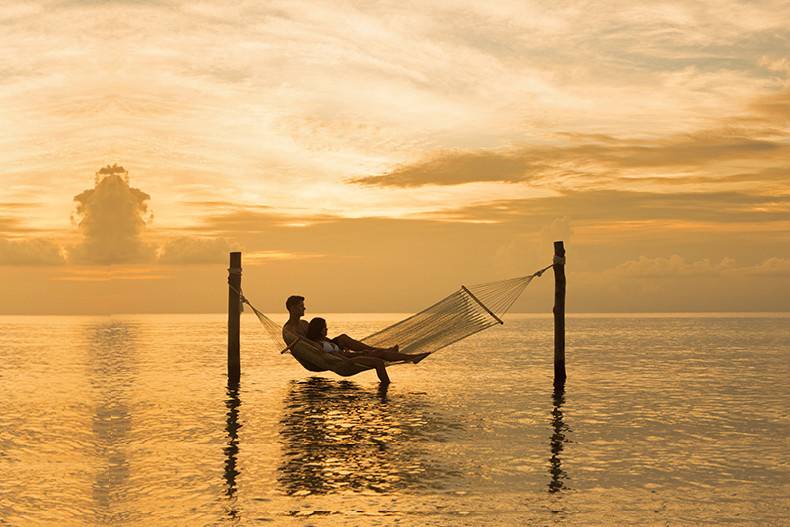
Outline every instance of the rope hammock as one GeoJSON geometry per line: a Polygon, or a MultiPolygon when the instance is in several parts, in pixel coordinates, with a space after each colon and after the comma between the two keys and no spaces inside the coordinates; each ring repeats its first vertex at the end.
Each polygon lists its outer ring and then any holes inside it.
{"type": "MultiPolygon", "coordinates": [[[[434,352],[490,327],[504,323],[501,318],[519,297],[534,278],[541,276],[550,266],[526,276],[469,286],[464,286],[426,309],[362,339],[365,344],[376,347],[389,347],[399,345],[401,353],[413,354],[434,352]]],[[[374,368],[369,365],[357,363],[352,359],[336,356],[322,351],[320,347],[302,337],[294,335],[298,341],[283,352],[290,351],[291,355],[306,369],[313,372],[330,371],[342,376],[349,376],[374,368]]],[[[282,342],[283,328],[253,306],[238,290],[242,301],[250,306],[273,343],[282,342]]]]}

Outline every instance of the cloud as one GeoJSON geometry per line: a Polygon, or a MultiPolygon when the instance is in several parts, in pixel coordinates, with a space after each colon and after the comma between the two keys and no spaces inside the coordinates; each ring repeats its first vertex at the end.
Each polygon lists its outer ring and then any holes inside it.
{"type": "Polygon", "coordinates": [[[763,67],[770,71],[781,73],[790,73],[790,61],[787,57],[775,58],[764,56],[759,58],[758,64],[763,67]]]}
{"type": "Polygon", "coordinates": [[[0,265],[59,265],[65,262],[60,246],[51,241],[43,239],[36,239],[14,240],[0,239],[0,265]]]}
{"type": "Polygon", "coordinates": [[[539,237],[539,241],[542,245],[547,246],[552,245],[554,241],[558,241],[562,240],[566,242],[570,241],[572,237],[573,231],[571,223],[567,217],[562,217],[554,219],[540,230],[539,237]]]}
{"type": "Polygon", "coordinates": [[[164,244],[160,250],[158,262],[165,264],[189,264],[220,263],[227,262],[228,254],[233,249],[226,239],[215,238],[179,237],[175,239],[170,240],[164,244]]]}
{"type": "Polygon", "coordinates": [[[620,265],[615,269],[615,273],[628,277],[649,278],[656,278],[672,276],[715,276],[734,268],[734,260],[729,258],[724,259],[717,263],[712,263],[708,258],[693,262],[688,262],[682,257],[678,255],[666,257],[649,258],[641,255],[637,260],[628,261],[620,265]]]}
{"type": "Polygon", "coordinates": [[[779,196],[751,194],[743,192],[640,192],[617,190],[563,191],[555,196],[506,200],[502,200],[424,215],[422,217],[439,219],[443,221],[504,223],[541,227],[559,217],[565,217],[570,224],[588,226],[622,222],[634,226],[640,222],[679,223],[690,225],[702,223],[725,225],[733,225],[759,222],[768,227],[769,223],[790,222],[790,195],[779,196]]]}
{"type": "Polygon", "coordinates": [[[36,203],[28,202],[0,202],[0,235],[6,235],[10,238],[17,238],[21,236],[30,236],[43,235],[47,234],[47,230],[30,225],[30,220],[39,216],[41,212],[41,205],[36,203]]]}
{"type": "Polygon", "coordinates": [[[756,276],[790,277],[790,259],[786,258],[771,257],[757,265],[740,269],[737,271],[741,274],[756,276]]]}
{"type": "Polygon", "coordinates": [[[172,277],[161,273],[161,269],[157,269],[145,266],[134,266],[92,267],[94,266],[86,267],[77,266],[71,267],[65,267],[60,274],[51,277],[50,279],[54,281],[65,282],[106,282],[129,281],[139,281],[162,280],[172,277]]]}
{"type": "Polygon", "coordinates": [[[429,185],[459,185],[480,182],[524,183],[558,189],[564,188],[583,189],[610,187],[623,188],[637,188],[644,183],[662,184],[727,183],[735,184],[761,180],[760,176],[779,169],[790,161],[790,144],[785,126],[790,119],[790,89],[784,88],[751,97],[741,112],[715,118],[714,125],[683,133],[655,134],[651,137],[619,136],[608,134],[557,130],[543,141],[517,147],[486,149],[460,149],[439,151],[413,162],[396,166],[383,174],[350,178],[349,183],[368,186],[412,188],[429,185]],[[745,166],[752,170],[751,176],[743,171],[745,166]]]}
{"type": "Polygon", "coordinates": [[[790,180],[790,168],[782,166],[776,166],[758,170],[728,174],[713,173],[701,175],[683,175],[670,177],[662,176],[629,176],[621,182],[635,184],[647,183],[669,187],[686,186],[693,186],[697,188],[701,185],[715,186],[719,185],[737,185],[745,183],[758,183],[762,189],[769,189],[773,187],[786,188],[790,180]]]}
{"type": "Polygon", "coordinates": [[[19,219],[10,217],[4,217],[0,216],[0,232],[4,233],[8,233],[20,230],[21,223],[19,219]]]}
{"type": "MultiPolygon", "coordinates": [[[[606,136],[563,134],[570,142],[554,145],[537,145],[502,151],[446,152],[413,164],[400,166],[382,175],[353,178],[349,183],[390,187],[415,187],[427,185],[457,185],[475,182],[533,183],[559,187],[576,186],[589,187],[591,183],[617,182],[620,186],[628,182],[622,178],[635,169],[641,169],[640,174],[648,170],[668,175],[696,170],[706,171],[711,167],[726,167],[726,162],[743,161],[752,162],[758,167],[767,161],[790,160],[790,146],[782,141],[750,137],[750,130],[728,129],[721,128],[655,139],[622,139],[606,136]]],[[[780,112],[782,105],[789,105],[790,98],[764,99],[762,105],[780,112]]]]}
{"type": "Polygon", "coordinates": [[[576,191],[564,191],[555,196],[522,199],[504,200],[461,208],[435,214],[446,220],[465,221],[479,221],[542,224],[564,216],[571,223],[585,222],[584,224],[614,222],[666,221],[705,222],[721,224],[730,224],[740,222],[790,222],[790,195],[756,195],[745,192],[642,192],[618,190],[580,190],[576,191]]]}
{"type": "Polygon", "coordinates": [[[129,263],[143,263],[153,261],[155,254],[155,247],[143,240],[143,233],[146,223],[145,217],[148,212],[147,202],[151,197],[141,190],[129,186],[128,173],[119,165],[103,167],[97,174],[94,188],[85,191],[74,197],[77,207],[75,216],[83,241],[69,250],[69,260],[76,263],[110,264],[129,263]]]}
{"type": "Polygon", "coordinates": [[[690,277],[745,276],[757,276],[790,277],[790,259],[775,257],[771,257],[757,264],[744,266],[737,266],[734,258],[724,258],[717,263],[704,259],[693,261],[687,261],[684,257],[677,255],[666,257],[660,257],[652,258],[641,256],[637,259],[628,261],[618,266],[612,270],[615,274],[626,277],[645,278],[677,277],[682,276],[690,277]]]}
{"type": "Polygon", "coordinates": [[[428,184],[453,185],[483,181],[499,181],[512,182],[529,180],[530,174],[540,173],[548,167],[538,162],[536,152],[525,151],[507,153],[489,152],[453,152],[440,154],[426,160],[409,165],[400,166],[381,176],[374,176],[351,179],[350,182],[359,184],[406,187],[414,187],[428,184]]]}
{"type": "Polygon", "coordinates": [[[754,101],[751,106],[752,110],[757,112],[761,115],[763,119],[769,122],[779,124],[786,124],[790,119],[790,88],[779,92],[761,97],[754,101]]]}

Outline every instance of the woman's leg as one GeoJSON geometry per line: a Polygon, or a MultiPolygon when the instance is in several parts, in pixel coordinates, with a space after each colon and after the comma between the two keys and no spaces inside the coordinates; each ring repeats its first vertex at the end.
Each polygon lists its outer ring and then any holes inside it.
{"type": "Polygon", "coordinates": [[[348,350],[366,352],[378,351],[397,352],[399,346],[394,346],[390,348],[379,348],[373,347],[355,339],[354,339],[346,334],[342,334],[333,338],[332,341],[342,348],[348,350]]]}
{"type": "Polygon", "coordinates": [[[341,334],[331,340],[344,349],[361,352],[370,356],[393,362],[406,361],[410,361],[416,364],[429,355],[429,353],[413,354],[408,354],[400,353],[397,345],[390,348],[381,348],[373,347],[349,337],[347,334],[341,334]]]}
{"type": "Polygon", "coordinates": [[[380,358],[384,360],[393,362],[406,361],[418,362],[428,355],[428,353],[418,354],[406,354],[395,351],[392,351],[380,349],[374,349],[371,351],[365,353],[368,355],[380,358]]]}

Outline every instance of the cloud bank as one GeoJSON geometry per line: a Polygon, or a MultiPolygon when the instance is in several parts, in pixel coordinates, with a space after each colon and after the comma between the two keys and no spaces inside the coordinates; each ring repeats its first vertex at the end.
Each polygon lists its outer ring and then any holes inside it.
{"type": "Polygon", "coordinates": [[[219,238],[198,238],[180,237],[167,241],[160,250],[158,261],[163,264],[187,264],[220,263],[227,261],[229,252],[233,250],[231,246],[226,240],[219,238]]]}
{"type": "Polygon", "coordinates": [[[0,265],[10,265],[14,266],[23,265],[31,265],[35,266],[44,265],[60,265],[66,262],[59,245],[49,240],[41,239],[30,239],[14,240],[0,239],[0,265]]]}

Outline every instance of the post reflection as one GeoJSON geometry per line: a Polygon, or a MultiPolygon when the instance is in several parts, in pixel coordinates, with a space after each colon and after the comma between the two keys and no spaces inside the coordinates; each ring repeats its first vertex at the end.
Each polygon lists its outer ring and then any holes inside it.
{"type": "Polygon", "coordinates": [[[564,421],[562,407],[565,402],[564,386],[555,386],[552,398],[553,402],[552,419],[552,424],[553,432],[551,436],[550,443],[551,456],[550,459],[550,473],[551,477],[548,485],[549,493],[554,493],[568,489],[565,481],[569,478],[566,471],[562,467],[562,462],[561,455],[564,449],[565,444],[568,440],[566,433],[572,431],[564,421]]]}
{"type": "Polygon", "coordinates": [[[238,420],[241,402],[239,396],[239,385],[230,384],[227,389],[227,397],[225,404],[227,409],[226,416],[226,424],[227,444],[223,449],[225,456],[224,468],[225,492],[228,499],[226,507],[226,513],[231,525],[239,524],[240,517],[237,505],[237,489],[236,478],[240,473],[237,467],[239,448],[238,431],[241,427],[238,420]]]}
{"type": "Polygon", "coordinates": [[[385,493],[397,489],[440,488],[459,473],[445,464],[430,458],[426,448],[430,442],[440,442],[446,439],[448,432],[458,426],[432,412],[425,397],[418,394],[400,394],[392,398],[384,388],[376,392],[366,390],[351,382],[314,377],[307,380],[291,382],[284,404],[284,414],[281,420],[280,435],[285,457],[278,469],[278,481],[288,495],[323,494],[348,491],[385,493]]]}
{"type": "Polygon", "coordinates": [[[96,473],[92,489],[92,496],[97,522],[103,524],[122,524],[130,521],[129,511],[123,506],[128,494],[130,471],[127,454],[132,421],[129,403],[130,391],[135,381],[134,359],[136,341],[134,327],[119,321],[112,320],[107,323],[88,327],[87,336],[89,356],[90,382],[97,401],[92,420],[92,428],[95,440],[95,449],[100,470],[96,473]]]}

